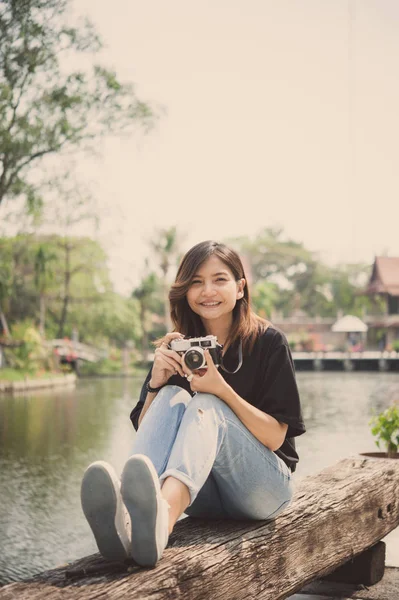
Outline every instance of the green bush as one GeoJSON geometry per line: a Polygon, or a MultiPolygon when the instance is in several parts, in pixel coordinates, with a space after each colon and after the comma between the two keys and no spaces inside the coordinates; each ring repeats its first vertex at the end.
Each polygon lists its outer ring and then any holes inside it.
{"type": "Polygon", "coordinates": [[[389,457],[397,453],[399,446],[399,406],[395,404],[386,409],[386,410],[378,415],[373,416],[369,423],[372,427],[371,432],[376,438],[376,444],[379,448],[381,443],[385,446],[389,457]]]}
{"type": "Polygon", "coordinates": [[[4,349],[5,356],[7,365],[12,368],[33,374],[42,370],[50,370],[53,368],[51,351],[44,344],[39,332],[29,320],[14,323],[12,330],[13,339],[21,344],[16,346],[4,349]]]}
{"type": "Polygon", "coordinates": [[[120,357],[115,357],[111,358],[105,358],[94,363],[82,362],[79,368],[80,375],[105,375],[122,374],[123,370],[123,366],[122,361],[120,357]]]}
{"type": "Polygon", "coordinates": [[[399,340],[394,340],[392,343],[392,349],[397,352],[399,352],[399,340]]]}

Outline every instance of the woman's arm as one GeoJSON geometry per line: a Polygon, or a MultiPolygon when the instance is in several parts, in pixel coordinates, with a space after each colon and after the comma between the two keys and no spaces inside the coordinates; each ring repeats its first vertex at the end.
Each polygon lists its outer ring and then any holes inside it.
{"type": "MultiPolygon", "coordinates": [[[[255,407],[237,394],[230,385],[226,382],[217,369],[208,350],[206,350],[205,355],[207,363],[207,369],[203,377],[194,373],[190,384],[193,391],[211,393],[217,396],[227,404],[248,429],[257,439],[271,450],[275,451],[283,444],[288,427],[288,425],[280,422],[270,415],[263,411],[255,407]]],[[[185,364],[183,367],[186,370],[185,364]]]]}
{"type": "MultiPolygon", "coordinates": [[[[162,343],[155,351],[154,361],[149,375],[150,380],[147,375],[146,383],[148,382],[151,387],[156,388],[166,385],[171,376],[178,373],[182,376],[184,375],[181,365],[181,358],[179,354],[169,349],[169,345],[170,341],[181,337],[181,333],[173,332],[165,335],[162,343]]],[[[146,412],[157,394],[157,392],[147,392],[137,423],[138,428],[146,412]]]]}
{"type": "Polygon", "coordinates": [[[150,406],[157,394],[157,392],[152,393],[148,392],[142,409],[138,420],[138,428],[146,412],[150,406]]]}
{"type": "Polygon", "coordinates": [[[241,397],[224,381],[225,385],[219,390],[218,397],[228,405],[247,428],[260,442],[273,451],[279,449],[284,442],[288,426],[287,424],[279,422],[273,417],[255,407],[241,397]]]}

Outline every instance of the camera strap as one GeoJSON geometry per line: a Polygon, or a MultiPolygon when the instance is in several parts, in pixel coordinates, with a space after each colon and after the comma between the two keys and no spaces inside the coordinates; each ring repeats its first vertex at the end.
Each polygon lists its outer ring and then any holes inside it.
{"type": "Polygon", "coordinates": [[[239,360],[237,368],[233,371],[230,371],[225,368],[223,364],[223,358],[222,358],[220,367],[227,373],[230,374],[234,374],[238,372],[242,365],[243,361],[242,342],[242,340],[240,340],[238,351],[238,360],[239,360]]]}

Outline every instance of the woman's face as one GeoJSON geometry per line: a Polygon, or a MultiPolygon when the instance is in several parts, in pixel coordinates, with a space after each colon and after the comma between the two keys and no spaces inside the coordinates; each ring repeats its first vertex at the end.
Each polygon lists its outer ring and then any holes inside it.
{"type": "Polygon", "coordinates": [[[201,266],[194,276],[190,287],[186,295],[189,307],[205,321],[214,320],[224,318],[232,313],[237,300],[243,297],[243,291],[245,284],[245,279],[235,280],[232,272],[222,260],[214,255],[205,261],[201,266]]]}

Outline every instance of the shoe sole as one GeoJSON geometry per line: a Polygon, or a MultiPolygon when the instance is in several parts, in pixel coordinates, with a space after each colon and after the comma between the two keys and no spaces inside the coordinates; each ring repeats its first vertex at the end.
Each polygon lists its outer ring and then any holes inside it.
{"type": "Polygon", "coordinates": [[[158,510],[158,499],[161,492],[157,474],[151,461],[144,455],[131,456],[125,465],[122,475],[121,494],[131,519],[132,531],[134,530],[134,545],[132,542],[131,553],[133,558],[140,566],[154,566],[158,559],[156,532],[156,525],[158,510]]]}
{"type": "Polygon", "coordinates": [[[81,500],[83,511],[94,535],[99,550],[103,557],[115,561],[123,561],[129,557],[130,543],[125,525],[125,518],[122,503],[115,489],[119,484],[116,477],[109,472],[109,466],[99,461],[89,467],[83,477],[81,488],[81,500]]]}

